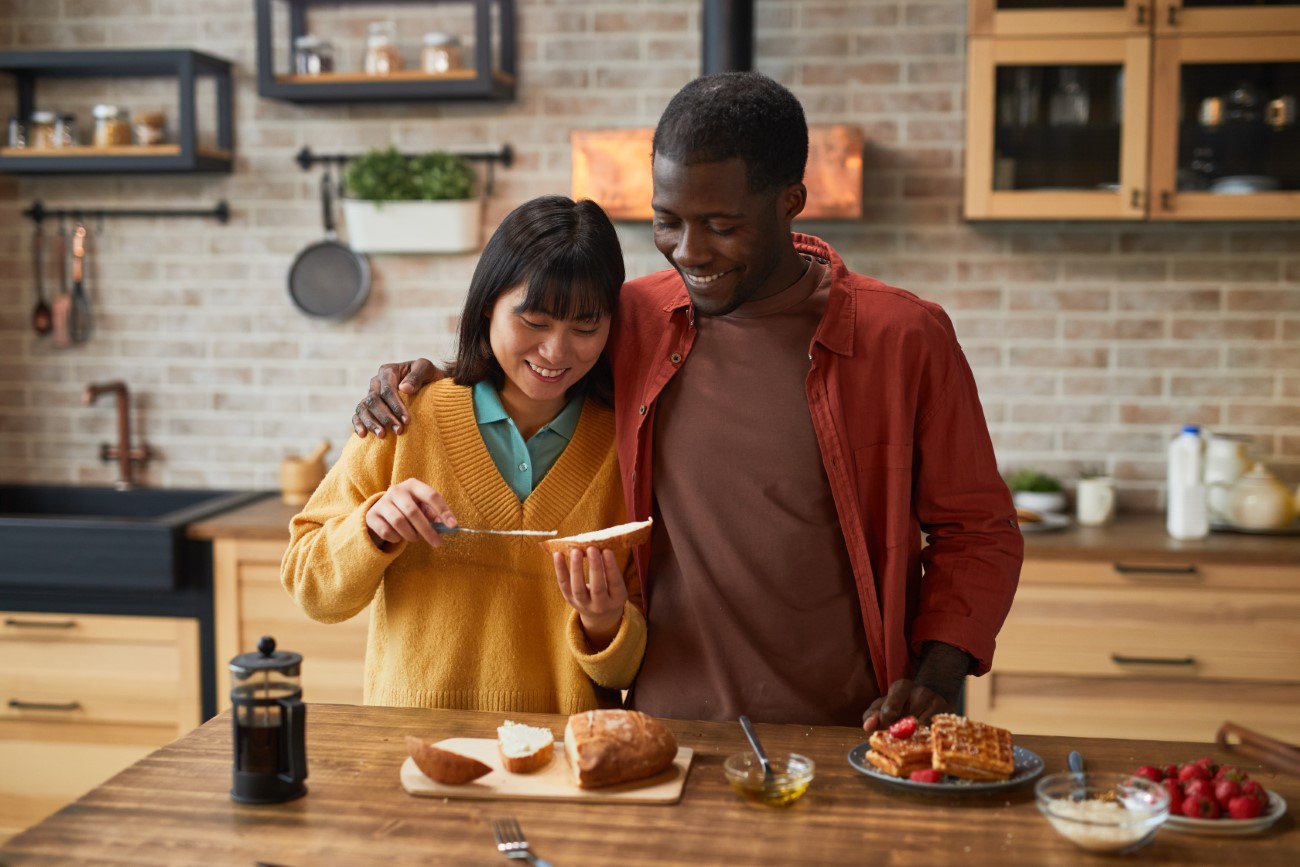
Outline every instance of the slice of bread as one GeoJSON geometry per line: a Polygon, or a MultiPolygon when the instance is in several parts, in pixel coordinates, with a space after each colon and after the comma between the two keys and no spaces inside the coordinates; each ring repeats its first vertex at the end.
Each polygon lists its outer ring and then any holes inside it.
{"type": "Polygon", "coordinates": [[[600,530],[570,536],[544,540],[538,543],[549,552],[567,553],[574,549],[584,549],[593,546],[603,550],[612,550],[616,552],[622,552],[649,541],[652,519],[648,519],[644,521],[628,523],[600,530]]]}
{"type": "Polygon", "coordinates": [[[473,758],[442,749],[413,736],[406,736],[406,743],[408,752],[422,773],[437,783],[451,785],[461,785],[483,776],[491,772],[491,767],[473,758]]]}
{"type": "Polygon", "coordinates": [[[554,734],[547,728],[535,727],[506,720],[497,730],[499,752],[504,769],[515,774],[531,773],[544,767],[552,761],[554,753],[554,734]]]}

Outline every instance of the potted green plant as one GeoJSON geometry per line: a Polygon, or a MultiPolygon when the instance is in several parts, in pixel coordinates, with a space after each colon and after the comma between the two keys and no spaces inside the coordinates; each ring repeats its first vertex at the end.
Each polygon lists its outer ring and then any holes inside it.
{"type": "Polygon", "coordinates": [[[1039,513],[1063,513],[1066,507],[1066,495],[1060,481],[1053,476],[1032,468],[1018,470],[1012,477],[1010,483],[1014,503],[1017,507],[1026,509],[1039,513]]]}
{"type": "Polygon", "coordinates": [[[346,196],[342,202],[350,246],[371,253],[463,252],[478,249],[481,244],[482,208],[475,192],[477,177],[463,157],[444,151],[434,151],[410,158],[391,147],[371,150],[348,162],[344,177],[346,196]]]}

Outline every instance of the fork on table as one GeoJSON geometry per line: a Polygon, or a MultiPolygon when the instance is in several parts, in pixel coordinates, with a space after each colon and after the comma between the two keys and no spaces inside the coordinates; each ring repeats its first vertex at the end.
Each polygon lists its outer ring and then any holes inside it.
{"type": "Polygon", "coordinates": [[[505,855],[509,860],[524,860],[538,867],[553,867],[549,862],[537,857],[530,849],[530,845],[519,823],[512,817],[491,820],[491,824],[498,851],[505,855]]]}

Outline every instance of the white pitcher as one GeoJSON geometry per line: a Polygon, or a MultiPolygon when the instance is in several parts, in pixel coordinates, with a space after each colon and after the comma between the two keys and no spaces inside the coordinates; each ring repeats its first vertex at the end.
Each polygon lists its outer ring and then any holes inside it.
{"type": "Polygon", "coordinates": [[[1214,523],[1231,523],[1232,494],[1230,488],[1251,466],[1246,452],[1252,440],[1249,436],[1226,433],[1214,433],[1208,438],[1204,480],[1207,487],[1207,502],[1210,520],[1214,523]]]}

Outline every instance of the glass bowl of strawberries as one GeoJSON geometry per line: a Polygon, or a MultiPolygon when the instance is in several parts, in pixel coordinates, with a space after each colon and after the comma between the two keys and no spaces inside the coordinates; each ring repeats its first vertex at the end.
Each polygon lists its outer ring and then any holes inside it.
{"type": "Polygon", "coordinates": [[[1190,762],[1160,766],[1145,765],[1137,769],[1134,774],[1162,786],[1170,797],[1170,829],[1213,834],[1231,834],[1250,833],[1271,825],[1285,810],[1285,804],[1280,797],[1271,793],[1240,768],[1230,765],[1220,765],[1207,757],[1190,762]]]}
{"type": "Polygon", "coordinates": [[[1043,777],[1035,786],[1036,804],[1057,832],[1082,849],[1098,853],[1124,853],[1138,849],[1149,842],[1169,816],[1169,796],[1164,787],[1144,778],[1123,774],[1090,772],[1082,773],[1066,772],[1043,777]]]}

